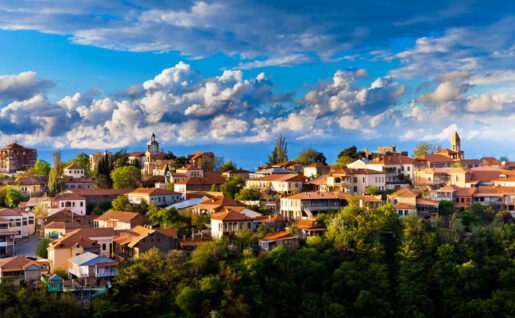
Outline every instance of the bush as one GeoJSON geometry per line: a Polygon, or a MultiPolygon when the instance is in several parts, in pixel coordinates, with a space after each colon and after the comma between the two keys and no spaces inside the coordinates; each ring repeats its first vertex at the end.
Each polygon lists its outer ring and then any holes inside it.
{"type": "Polygon", "coordinates": [[[47,238],[42,238],[39,242],[36,248],[35,253],[38,256],[43,258],[47,258],[48,256],[48,254],[47,249],[50,242],[51,241],[47,238]]]}

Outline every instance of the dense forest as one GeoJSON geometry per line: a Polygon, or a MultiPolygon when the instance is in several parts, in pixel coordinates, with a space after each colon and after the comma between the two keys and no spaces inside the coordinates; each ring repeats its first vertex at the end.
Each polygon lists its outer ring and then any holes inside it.
{"type": "Polygon", "coordinates": [[[319,216],[328,227],[324,236],[310,238],[299,249],[277,248],[265,254],[244,247],[252,244],[253,236],[244,233],[231,241],[213,241],[202,245],[190,255],[179,250],[164,256],[151,251],[135,262],[123,264],[112,290],[88,304],[77,303],[69,298],[50,297],[46,292],[30,293],[20,288],[0,286],[0,308],[4,317],[68,316],[127,317],[400,317],[515,317],[515,227],[509,214],[476,205],[462,211],[455,211],[451,205],[443,205],[437,222],[413,218],[400,221],[391,206],[365,211],[351,204],[336,214],[319,216]]]}

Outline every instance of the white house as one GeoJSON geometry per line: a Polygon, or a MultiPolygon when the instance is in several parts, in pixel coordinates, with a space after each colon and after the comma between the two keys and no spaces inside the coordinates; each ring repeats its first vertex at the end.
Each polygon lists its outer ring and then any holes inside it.
{"type": "Polygon", "coordinates": [[[233,235],[241,231],[252,231],[252,218],[250,218],[244,214],[235,211],[227,207],[227,209],[221,212],[217,212],[210,215],[211,219],[211,234],[212,238],[219,239],[224,236],[228,236],[233,235]]]}
{"type": "Polygon", "coordinates": [[[280,201],[280,213],[286,220],[291,221],[289,220],[297,221],[305,217],[313,218],[317,214],[321,212],[336,211],[347,205],[347,199],[349,195],[342,192],[304,192],[281,198],[280,201]]]}
{"type": "Polygon", "coordinates": [[[81,178],[85,176],[85,169],[80,166],[75,164],[72,164],[63,169],[63,175],[65,176],[75,178],[81,178]]]}
{"type": "Polygon", "coordinates": [[[76,214],[81,215],[86,215],[86,199],[83,197],[74,193],[62,193],[56,194],[56,196],[45,201],[43,204],[47,207],[48,215],[51,215],[64,209],[69,210],[76,214]]]}
{"type": "Polygon", "coordinates": [[[6,208],[2,208],[0,211],[0,218],[4,220],[9,222],[8,230],[14,232],[14,238],[24,238],[34,234],[35,232],[35,216],[33,212],[29,212],[17,209],[6,208]]]}
{"type": "Polygon", "coordinates": [[[380,191],[384,191],[386,188],[386,177],[384,172],[368,169],[343,169],[332,172],[330,176],[327,177],[326,182],[326,186],[320,188],[321,190],[332,191],[339,191],[351,193],[357,195],[362,195],[366,193],[367,187],[372,186],[376,187],[380,191]]]}
{"type": "Polygon", "coordinates": [[[137,204],[141,204],[142,201],[144,201],[148,204],[155,204],[158,206],[168,206],[178,202],[182,200],[182,194],[180,193],[158,188],[138,188],[128,194],[128,199],[130,203],[137,204]]]}
{"type": "Polygon", "coordinates": [[[310,178],[316,177],[324,174],[330,171],[330,167],[327,165],[319,163],[314,163],[303,167],[303,173],[305,177],[310,178]]]}
{"type": "Polygon", "coordinates": [[[189,178],[190,177],[203,177],[204,175],[203,169],[200,167],[192,165],[188,165],[181,168],[176,169],[176,173],[180,174],[185,175],[189,178]]]}
{"type": "Polygon", "coordinates": [[[394,189],[397,184],[405,183],[409,180],[414,180],[415,166],[415,159],[410,157],[395,155],[397,156],[386,156],[381,159],[376,159],[371,161],[367,164],[367,168],[370,169],[383,172],[386,174],[386,181],[388,189],[394,189]]]}
{"type": "Polygon", "coordinates": [[[307,179],[304,175],[296,174],[272,174],[260,178],[245,180],[246,188],[255,188],[261,191],[269,191],[281,193],[290,193],[293,191],[302,191],[303,186],[307,179]]]}

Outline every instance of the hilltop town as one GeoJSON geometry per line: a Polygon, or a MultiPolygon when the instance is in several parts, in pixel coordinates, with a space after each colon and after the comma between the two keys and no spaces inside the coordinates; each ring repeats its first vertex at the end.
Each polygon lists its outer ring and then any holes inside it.
{"type": "Polygon", "coordinates": [[[420,143],[413,157],[393,146],[383,146],[374,151],[349,147],[341,152],[335,164],[328,164],[324,155],[313,149],[306,149],[296,159],[288,160],[286,140],[280,136],[267,164],[251,172],[237,167],[237,160],[222,161],[213,152],[196,152],[184,157],[162,152],[156,135],[152,134],[145,150],[129,153],[125,151],[81,154],[65,164],[57,151],[52,164],[37,159],[37,151],[14,143],[0,150],[0,205],[0,280],[34,290],[43,283],[48,293],[73,295],[76,299],[91,300],[116,287],[118,271],[149,253],[169,254],[174,251],[189,254],[204,246],[222,241],[241,251],[248,249],[262,256],[280,247],[294,250],[323,237],[331,237],[327,227],[338,212],[353,207],[364,213],[392,213],[397,221],[418,220],[435,229],[452,221],[447,217],[479,208],[501,215],[504,221],[510,223],[515,214],[515,162],[488,157],[475,159],[466,158],[459,136],[455,131],[450,141],[450,149],[420,143]]]}

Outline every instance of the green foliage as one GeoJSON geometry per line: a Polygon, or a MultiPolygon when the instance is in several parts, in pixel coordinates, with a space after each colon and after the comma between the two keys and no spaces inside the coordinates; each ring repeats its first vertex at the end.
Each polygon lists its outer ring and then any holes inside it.
{"type": "Polygon", "coordinates": [[[377,186],[373,186],[371,185],[366,187],[366,193],[369,194],[373,195],[377,195],[381,194],[381,192],[377,186]]]}
{"type": "Polygon", "coordinates": [[[40,176],[48,176],[50,171],[51,167],[49,163],[41,159],[38,159],[35,164],[34,167],[34,174],[40,176]]]}
{"type": "Polygon", "coordinates": [[[442,148],[438,145],[432,144],[424,142],[419,142],[415,147],[414,152],[414,156],[416,157],[424,155],[431,154],[440,150],[442,148]]]}
{"type": "Polygon", "coordinates": [[[284,136],[281,134],[277,137],[275,146],[272,152],[268,157],[268,164],[274,164],[282,162],[288,161],[287,148],[287,143],[284,136]]]}
{"type": "Polygon", "coordinates": [[[127,209],[130,204],[128,197],[129,196],[124,195],[120,195],[114,199],[111,204],[113,209],[116,211],[127,211],[127,209]]]}
{"type": "Polygon", "coordinates": [[[70,164],[75,164],[83,168],[88,175],[90,174],[89,161],[89,155],[83,152],[82,152],[78,154],[77,154],[75,158],[73,158],[70,162],[70,164]]]}
{"type": "Polygon", "coordinates": [[[182,156],[175,158],[175,160],[173,162],[173,166],[175,169],[183,167],[189,164],[190,162],[188,158],[184,156],[182,156]]]}
{"type": "Polygon", "coordinates": [[[154,205],[150,205],[148,214],[150,221],[162,228],[173,228],[177,230],[179,234],[186,234],[191,224],[191,217],[181,215],[176,208],[164,208],[160,209],[154,205]]]}
{"type": "Polygon", "coordinates": [[[17,207],[20,202],[23,201],[27,200],[27,197],[23,196],[21,192],[12,187],[8,186],[6,190],[5,199],[5,205],[8,207],[12,208],[17,207]]]}
{"type": "Polygon", "coordinates": [[[50,239],[49,239],[45,237],[39,241],[37,246],[35,252],[36,255],[43,258],[47,258],[48,256],[47,249],[50,242],[50,239]]]}
{"type": "Polygon", "coordinates": [[[235,164],[234,164],[232,160],[227,160],[229,161],[226,161],[222,164],[220,166],[217,170],[221,172],[231,171],[232,170],[236,170],[237,168],[235,164]]]}
{"type": "Polygon", "coordinates": [[[244,185],[244,181],[240,176],[236,175],[234,176],[233,176],[226,182],[220,186],[220,190],[224,195],[225,196],[231,198],[235,198],[236,194],[238,194],[240,190],[243,186],[244,185]]]}
{"type": "Polygon", "coordinates": [[[61,153],[59,149],[58,151],[54,152],[53,157],[53,167],[50,169],[48,183],[48,188],[50,195],[54,195],[61,191],[61,183],[62,183],[61,179],[63,172],[63,168],[64,170],[63,164],[61,160],[61,153]]]}
{"type": "Polygon", "coordinates": [[[235,196],[236,201],[237,200],[244,201],[253,201],[260,200],[261,198],[261,193],[258,189],[246,188],[242,188],[235,196]]]}
{"type": "MultiPolygon", "coordinates": [[[[248,232],[239,233],[235,238],[203,242],[192,254],[174,250],[165,256],[154,250],[142,254],[138,260],[122,263],[112,289],[83,307],[60,296],[56,302],[43,291],[31,295],[17,287],[0,284],[0,315],[25,317],[48,316],[77,316],[85,313],[89,316],[102,317],[380,317],[513,317],[515,313],[515,272],[513,243],[515,239],[515,225],[503,221],[503,217],[492,218],[486,208],[476,206],[468,213],[473,215],[470,232],[464,233],[460,224],[462,215],[447,227],[441,227],[423,219],[412,217],[399,221],[392,207],[388,205],[376,210],[363,210],[353,204],[337,212],[325,214],[324,221],[328,227],[326,235],[310,237],[298,250],[280,246],[267,253],[256,252],[246,246],[255,244],[255,234],[248,232]],[[483,212],[484,216],[476,221],[476,212],[483,212]],[[76,314],[69,312],[70,308],[77,310],[76,314]]],[[[164,210],[164,220],[175,220],[182,215],[164,210]]],[[[161,212],[152,207],[152,213],[161,212]]]]}
{"type": "Polygon", "coordinates": [[[363,157],[364,157],[365,153],[360,151],[359,153],[354,145],[345,149],[338,154],[336,164],[335,163],[336,168],[340,169],[345,168],[347,164],[351,163],[363,157]]]}
{"type": "Polygon", "coordinates": [[[322,152],[318,152],[318,151],[312,148],[305,148],[299,153],[297,157],[297,158],[293,160],[298,163],[303,165],[307,165],[315,163],[327,164],[326,159],[326,158],[322,152]]]}
{"type": "Polygon", "coordinates": [[[133,166],[123,166],[113,170],[110,174],[113,184],[113,188],[118,189],[130,188],[134,188],[138,187],[141,183],[141,170],[133,166]]]}
{"type": "Polygon", "coordinates": [[[62,278],[66,279],[68,276],[68,274],[66,270],[62,268],[58,267],[54,269],[54,274],[55,274],[62,277],[62,278]]]}
{"type": "Polygon", "coordinates": [[[93,205],[90,210],[93,214],[100,215],[109,210],[112,209],[112,205],[111,202],[107,201],[103,202],[98,202],[93,205]]]}

